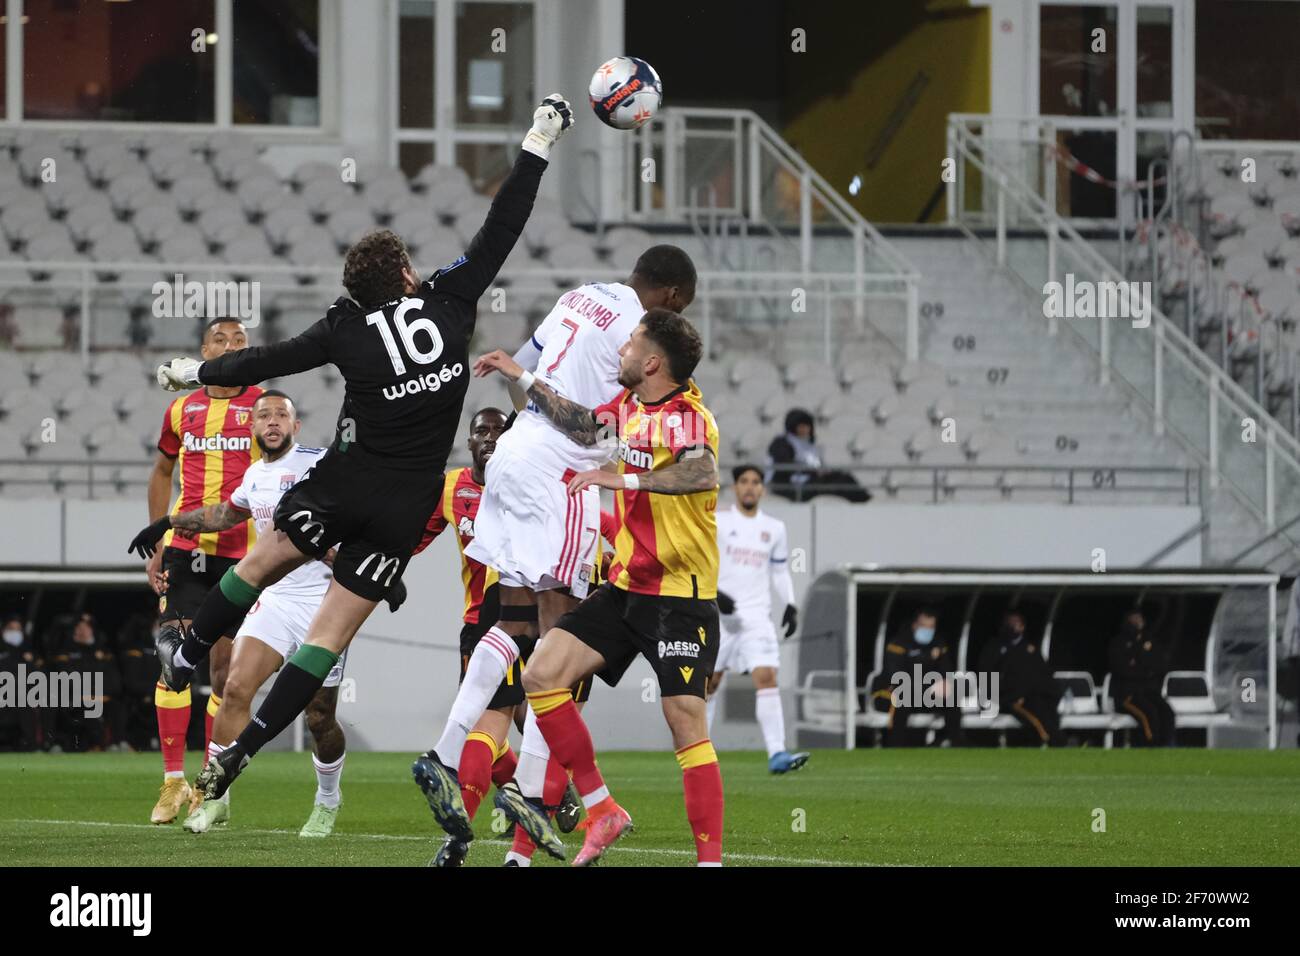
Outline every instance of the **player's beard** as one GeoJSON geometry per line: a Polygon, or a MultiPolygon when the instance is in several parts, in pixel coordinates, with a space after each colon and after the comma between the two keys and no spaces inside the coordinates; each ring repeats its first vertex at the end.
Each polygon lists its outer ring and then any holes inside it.
{"type": "Polygon", "coordinates": [[[621,366],[617,380],[619,385],[628,389],[635,389],[645,380],[639,368],[626,368],[621,366]]]}
{"type": "Polygon", "coordinates": [[[273,447],[268,445],[264,437],[260,435],[255,436],[255,440],[262,452],[264,457],[270,460],[274,460],[282,455],[286,449],[290,441],[290,436],[286,434],[282,435],[280,443],[273,447]]]}

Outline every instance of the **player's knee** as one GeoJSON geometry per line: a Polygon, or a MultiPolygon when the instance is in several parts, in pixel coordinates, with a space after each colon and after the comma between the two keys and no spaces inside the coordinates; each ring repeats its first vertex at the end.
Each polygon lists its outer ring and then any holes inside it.
{"type": "Polygon", "coordinates": [[[544,665],[535,667],[531,664],[523,670],[521,682],[526,693],[534,693],[544,690],[550,689],[551,685],[547,681],[546,669],[544,665]]]}
{"type": "Polygon", "coordinates": [[[765,689],[777,687],[777,673],[776,668],[764,667],[755,669],[752,674],[754,686],[758,689],[765,689]]]}
{"type": "Polygon", "coordinates": [[[214,674],[213,681],[214,692],[220,696],[224,705],[246,708],[250,706],[253,697],[257,689],[243,674],[236,670],[225,675],[222,682],[224,686],[221,691],[217,692],[217,681],[214,674]]]}

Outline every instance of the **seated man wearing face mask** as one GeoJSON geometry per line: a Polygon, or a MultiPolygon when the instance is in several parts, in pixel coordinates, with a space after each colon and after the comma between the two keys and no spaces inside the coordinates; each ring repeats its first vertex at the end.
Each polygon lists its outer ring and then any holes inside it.
{"type": "Polygon", "coordinates": [[[1169,641],[1163,640],[1148,625],[1141,609],[1135,607],[1126,616],[1118,633],[1112,638],[1109,648],[1112,693],[1116,712],[1129,714],[1137,720],[1138,730],[1132,741],[1135,746],[1173,746],[1175,742],[1175,714],[1162,693],[1163,678],[1168,670],[1172,647],[1169,641]]]}
{"type": "MultiPolygon", "coordinates": [[[[3,640],[0,644],[0,673],[16,687],[20,681],[25,683],[30,675],[39,671],[43,665],[27,638],[23,618],[17,614],[4,618],[3,629],[3,640]]],[[[35,707],[0,706],[0,751],[31,751],[36,748],[38,714],[35,707]]]]}
{"type": "Polygon", "coordinates": [[[980,656],[979,671],[998,675],[998,711],[1015,716],[1035,744],[1061,746],[1066,742],[1060,728],[1058,708],[1061,695],[1049,666],[1043,657],[1038,642],[1027,637],[1025,618],[1021,612],[1011,609],[1004,617],[996,638],[986,645],[980,656]]]}
{"type": "Polygon", "coordinates": [[[889,695],[890,717],[884,735],[885,746],[917,746],[924,742],[924,730],[908,726],[912,714],[930,712],[943,717],[943,735],[952,746],[964,745],[960,710],[956,704],[954,687],[950,676],[954,671],[954,648],[936,633],[937,615],[933,608],[923,607],[916,612],[910,621],[886,644],[881,684],[876,693],[889,695]]]}

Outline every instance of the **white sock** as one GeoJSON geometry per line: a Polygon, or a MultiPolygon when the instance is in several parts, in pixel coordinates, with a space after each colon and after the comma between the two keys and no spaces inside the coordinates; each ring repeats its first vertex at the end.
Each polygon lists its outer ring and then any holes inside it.
{"type": "Polygon", "coordinates": [[[779,688],[762,688],[756,691],[756,715],[762,731],[769,757],[785,749],[785,732],[782,707],[779,688]]]}
{"type": "Polygon", "coordinates": [[[444,766],[458,769],[464,744],[470,731],[482,716],[496,691],[518,657],[518,648],[513,639],[497,627],[492,627],[478,642],[471,657],[442,734],[434,749],[444,766]]]}
{"type": "Polygon", "coordinates": [[[721,867],[723,863],[719,862],[698,862],[696,867],[721,867]]]}
{"type": "MultiPolygon", "coordinates": [[[[209,762],[219,756],[230,745],[222,745],[213,740],[208,743],[207,758],[209,762]]],[[[223,795],[214,802],[229,803],[231,789],[233,789],[233,785],[223,795]]]]}
{"type": "Polygon", "coordinates": [[[527,713],[515,773],[515,780],[524,796],[540,798],[543,794],[547,767],[550,755],[549,748],[540,730],[535,713],[530,708],[527,713]]]}
{"type": "Polygon", "coordinates": [[[184,778],[186,773],[182,770],[180,771],[165,771],[164,776],[165,779],[174,778],[184,778]]]}
{"type": "Polygon", "coordinates": [[[340,781],[346,754],[345,752],[337,760],[327,763],[322,763],[314,753],[312,758],[318,782],[318,788],[316,793],[315,802],[329,808],[337,808],[341,802],[340,781]]]}
{"type": "Polygon", "coordinates": [[[521,867],[527,867],[531,866],[531,858],[522,855],[512,850],[507,855],[506,862],[513,860],[521,867]]]}
{"type": "Polygon", "coordinates": [[[706,704],[706,712],[707,726],[711,734],[712,726],[716,712],[719,695],[721,691],[721,683],[715,690],[715,691],[708,696],[706,704]]]}
{"type": "Polygon", "coordinates": [[[173,663],[178,666],[190,669],[193,669],[195,665],[190,664],[184,657],[179,647],[173,656],[173,663]]]}

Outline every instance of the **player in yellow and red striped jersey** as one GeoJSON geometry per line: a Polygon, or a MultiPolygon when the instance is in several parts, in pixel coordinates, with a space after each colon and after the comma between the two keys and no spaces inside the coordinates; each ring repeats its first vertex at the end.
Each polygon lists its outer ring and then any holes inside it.
{"type": "MultiPolygon", "coordinates": [[[[486,465],[495,450],[497,440],[507,427],[507,417],[499,408],[481,408],[471,420],[468,444],[472,465],[447,471],[442,495],[415,553],[420,553],[448,527],[455,529],[461,560],[465,602],[460,640],[461,663],[460,677],[462,681],[472,653],[480,640],[494,641],[496,636],[488,633],[498,621],[500,607],[497,589],[498,572],[466,555],[465,548],[474,536],[474,524],[482,495],[486,465]]],[[[521,679],[522,663],[530,657],[532,640],[526,654],[516,660],[467,739],[458,768],[460,791],[468,815],[472,820],[490,783],[500,787],[512,779],[517,760],[507,740],[511,721],[522,722],[522,714],[516,710],[525,700],[521,679]]],[[[461,866],[469,847],[448,837],[435,858],[434,865],[446,867],[461,866]]],[[[559,775],[554,783],[562,789],[567,786],[568,777],[557,763],[547,771],[559,775]]]]}
{"type": "MultiPolygon", "coordinates": [[[[573,864],[590,865],[632,825],[630,815],[614,801],[597,767],[591,736],[572,699],[568,685],[594,674],[615,685],[639,653],[657,672],[663,708],[683,774],[686,809],[701,866],[720,865],[723,806],[722,780],[707,728],[704,688],[716,658],[720,626],[716,599],[719,559],[716,536],[718,429],[691,377],[704,351],[699,335],[683,317],[664,309],[649,309],[620,353],[621,396],[593,410],[557,395],[502,351],[488,354],[475,363],[476,376],[498,371],[516,382],[551,421],[578,443],[596,445],[606,436],[617,438],[618,473],[596,469],[577,474],[568,482],[571,495],[593,484],[614,489],[618,523],[610,579],[559,621],[540,643],[523,676],[527,696],[552,755],[570,772],[589,814],[585,842],[573,864]]],[[[544,818],[525,805],[515,820],[546,845],[557,839],[544,818]]]]}
{"type": "MultiPolygon", "coordinates": [[[[179,513],[226,501],[239,485],[248,464],[260,458],[260,450],[252,439],[252,407],[263,392],[258,386],[236,387],[209,386],[175,399],[164,414],[154,468],[149,481],[148,502],[151,526],[132,546],[149,558],[147,567],[150,583],[160,596],[160,612],[188,622],[207,590],[244,556],[256,537],[251,520],[228,530],[185,537],[165,528],[173,475],[179,475],[180,491],[170,513],[179,513]]],[[[150,819],[156,825],[173,822],[190,796],[184,773],[184,755],[191,708],[190,688],[174,693],[160,682],[154,691],[165,780],[150,819]]],[[[213,319],[203,332],[202,355],[206,360],[247,347],[247,333],[238,320],[213,319]]],[[[213,718],[219,705],[229,661],[231,641],[220,641],[210,661],[211,692],[205,717],[206,737],[210,739],[213,718]]]]}

